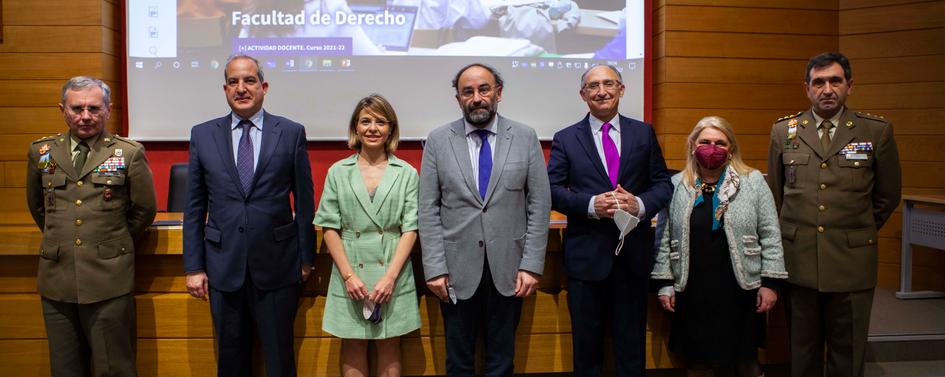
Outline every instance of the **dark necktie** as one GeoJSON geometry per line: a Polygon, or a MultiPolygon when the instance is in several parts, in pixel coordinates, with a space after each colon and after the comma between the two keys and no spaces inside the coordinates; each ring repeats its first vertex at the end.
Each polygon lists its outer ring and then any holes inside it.
{"type": "Polygon", "coordinates": [[[608,121],[608,123],[604,123],[601,129],[601,141],[603,148],[607,171],[612,187],[616,187],[617,183],[619,168],[619,154],[615,143],[609,135],[609,131],[612,126],[608,121]]]}
{"type": "Polygon", "coordinates": [[[239,125],[243,130],[239,143],[237,158],[237,168],[244,193],[248,193],[252,184],[254,172],[254,150],[252,141],[250,137],[250,131],[254,124],[248,120],[240,120],[239,125]]]}
{"type": "Polygon", "coordinates": [[[82,169],[86,161],[88,152],[90,151],[90,149],[86,142],[82,141],[76,146],[79,151],[74,160],[74,165],[76,174],[81,174],[82,169]]]}
{"type": "Polygon", "coordinates": [[[833,125],[829,120],[824,120],[818,127],[822,129],[822,133],[820,139],[822,146],[823,152],[827,153],[830,147],[831,143],[830,130],[833,125]]]}
{"type": "Polygon", "coordinates": [[[481,145],[479,153],[478,166],[478,180],[479,192],[482,199],[485,198],[491,174],[492,166],[493,164],[491,146],[488,139],[490,135],[490,131],[483,129],[479,129],[474,131],[481,139],[481,145]]]}

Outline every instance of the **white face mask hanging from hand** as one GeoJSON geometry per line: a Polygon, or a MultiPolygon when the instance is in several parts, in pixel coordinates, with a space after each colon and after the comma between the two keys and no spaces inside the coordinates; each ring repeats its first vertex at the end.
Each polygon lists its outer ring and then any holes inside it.
{"type": "Polygon", "coordinates": [[[620,239],[614,255],[619,255],[625,240],[625,236],[637,226],[640,219],[632,215],[628,212],[620,208],[619,202],[613,192],[611,193],[618,207],[615,211],[613,218],[620,232],[618,239],[620,239]]]}

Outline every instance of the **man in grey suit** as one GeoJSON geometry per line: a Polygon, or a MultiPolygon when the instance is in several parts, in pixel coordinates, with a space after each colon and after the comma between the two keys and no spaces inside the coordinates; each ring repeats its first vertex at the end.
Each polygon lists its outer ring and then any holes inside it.
{"type": "Polygon", "coordinates": [[[474,376],[476,335],[483,329],[485,336],[485,376],[511,376],[513,368],[515,334],[523,298],[534,292],[543,269],[551,203],[549,184],[542,151],[535,130],[496,114],[503,87],[503,80],[493,68],[477,63],[461,68],[453,81],[457,100],[464,114],[463,118],[435,129],[429,135],[423,152],[420,187],[419,220],[424,272],[429,289],[442,301],[447,354],[446,367],[448,376],[474,376]]]}

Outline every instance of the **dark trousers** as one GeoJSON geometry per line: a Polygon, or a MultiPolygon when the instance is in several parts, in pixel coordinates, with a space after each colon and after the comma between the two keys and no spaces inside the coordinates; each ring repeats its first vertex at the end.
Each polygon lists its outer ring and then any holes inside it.
{"type": "Polygon", "coordinates": [[[475,376],[475,354],[477,335],[482,331],[484,335],[485,353],[484,376],[511,376],[513,372],[515,333],[519,321],[522,302],[520,298],[503,296],[496,289],[487,263],[479,285],[473,296],[466,300],[458,300],[457,304],[441,302],[441,309],[444,319],[446,346],[446,367],[448,376],[475,376]]]}
{"type": "Polygon", "coordinates": [[[874,290],[870,289],[856,292],[822,292],[812,289],[789,284],[787,299],[788,320],[791,352],[791,375],[797,377],[858,377],[864,374],[864,359],[874,290]]]}
{"type": "Polygon", "coordinates": [[[602,376],[603,342],[606,324],[611,323],[612,345],[616,372],[616,376],[645,376],[646,311],[648,278],[633,278],[615,263],[610,275],[604,281],[588,281],[568,278],[568,302],[572,328],[574,376],[602,376]]]}
{"type": "Polygon", "coordinates": [[[250,376],[252,369],[251,364],[254,327],[259,338],[265,361],[266,377],[296,377],[293,325],[298,305],[298,285],[294,284],[273,290],[258,290],[247,273],[247,279],[239,290],[232,292],[223,292],[210,287],[210,303],[218,349],[218,377],[250,376]]]}
{"type": "Polygon", "coordinates": [[[41,299],[48,340],[51,376],[56,377],[79,376],[83,377],[92,376],[92,370],[97,377],[114,376],[136,376],[135,357],[135,308],[133,294],[128,294],[99,302],[87,304],[66,303],[45,298],[41,299]]]}

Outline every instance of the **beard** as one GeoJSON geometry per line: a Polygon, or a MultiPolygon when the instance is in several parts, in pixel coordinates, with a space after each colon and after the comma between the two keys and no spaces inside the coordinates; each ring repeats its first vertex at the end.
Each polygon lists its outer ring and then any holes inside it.
{"type": "Polygon", "coordinates": [[[495,109],[487,105],[471,108],[466,108],[464,112],[464,117],[466,121],[475,126],[482,126],[490,123],[495,115],[495,109]]]}

